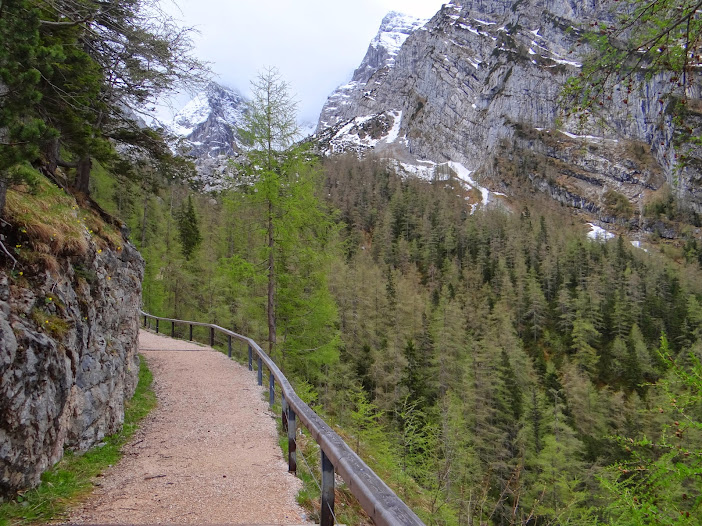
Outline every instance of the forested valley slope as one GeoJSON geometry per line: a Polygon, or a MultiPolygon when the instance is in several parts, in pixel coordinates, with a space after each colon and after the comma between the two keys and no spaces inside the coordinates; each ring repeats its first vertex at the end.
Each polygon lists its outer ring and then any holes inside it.
{"type": "MultiPolygon", "coordinates": [[[[174,155],[157,132],[141,126],[122,104],[91,106],[93,100],[128,100],[138,107],[144,92],[120,93],[124,84],[102,85],[97,69],[74,68],[101,56],[36,54],[40,70],[71,81],[59,87],[17,77],[17,87],[29,87],[2,116],[5,133],[23,133],[29,148],[2,149],[3,184],[10,203],[45,188],[63,187],[102,217],[119,217],[90,250],[122,249],[113,225],[123,228],[145,259],[142,306],[152,314],[215,323],[254,338],[269,350],[304,399],[322,414],[428,524],[697,524],[702,513],[702,405],[702,290],[694,127],[676,148],[689,162],[677,173],[662,159],[667,147],[646,145],[641,137],[609,149],[604,134],[593,144],[588,131],[557,142],[558,114],[549,109],[547,122],[516,122],[490,113],[511,105],[509,95],[518,80],[505,58],[511,51],[487,53],[500,62],[492,71],[465,63],[480,75],[492,73],[502,88],[491,93],[500,103],[473,108],[485,126],[446,138],[446,114],[431,93],[401,92],[416,98],[394,98],[391,88],[404,78],[401,70],[421,47],[453,31],[494,43],[492,25],[469,9],[490,9],[488,15],[534,19],[539,2],[496,1],[449,4],[422,29],[414,26],[395,56],[375,56],[377,71],[357,70],[361,82],[378,82],[377,94],[349,89],[353,112],[311,141],[296,142],[293,105],[285,84],[271,68],[254,80],[254,97],[239,115],[236,158],[206,169],[222,176],[222,184],[205,193],[190,160],[174,155]],[[608,193],[602,179],[589,179],[584,168],[605,164],[621,153],[634,152],[627,170],[650,169],[651,178],[631,184],[645,187],[645,194],[608,193]],[[76,85],[68,72],[89,74],[95,91],[77,106],[56,95],[76,85]],[[588,237],[588,220],[607,222],[617,235],[608,239],[588,237]],[[481,28],[465,29],[467,17],[483,20],[481,28]],[[387,100],[403,101],[404,107],[379,108],[387,100]],[[265,118],[268,109],[281,110],[273,123],[265,118]],[[585,181],[581,196],[568,184],[585,181]],[[32,121],[25,118],[27,100],[32,101],[32,121]],[[416,166],[435,166],[419,178],[416,166]],[[262,93],[278,93],[274,107],[262,93]]],[[[52,273],[36,237],[22,238],[23,218],[10,206],[3,216],[4,247],[27,243],[3,259],[3,273],[14,288],[52,273]],[[27,268],[22,275],[12,269],[13,259],[27,268]]],[[[565,58],[534,58],[519,40],[534,28],[513,24],[523,80],[547,65],[563,83],[545,82],[553,96],[569,76],[565,58]]],[[[35,15],[33,38],[6,52],[22,54],[21,46],[77,38],[76,25],[42,30],[43,4],[20,0],[11,6],[35,15]]],[[[103,274],[68,260],[74,281],[91,283],[103,274]]],[[[27,18],[2,16],[4,36],[15,35],[27,18]]],[[[671,93],[671,108],[684,100],[694,118],[698,97],[671,93]]],[[[169,79],[155,78],[150,90],[179,79],[179,69],[169,79]]],[[[434,47],[430,65],[453,52],[434,47]]],[[[693,30],[699,9],[685,3],[693,30]]],[[[554,32],[562,20],[546,17],[554,32]]],[[[9,70],[14,63],[1,56],[0,65],[9,70]]]]}

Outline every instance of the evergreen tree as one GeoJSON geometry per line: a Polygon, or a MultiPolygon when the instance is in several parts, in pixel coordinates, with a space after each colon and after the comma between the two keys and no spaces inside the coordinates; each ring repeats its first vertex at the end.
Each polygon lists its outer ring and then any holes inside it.
{"type": "Polygon", "coordinates": [[[192,200],[192,196],[188,195],[187,206],[184,202],[177,218],[179,231],[183,254],[186,260],[190,259],[193,253],[202,241],[197,217],[192,200]]]}
{"type": "Polygon", "coordinates": [[[40,23],[39,12],[29,0],[7,0],[0,4],[0,94],[0,219],[3,215],[7,187],[12,184],[31,181],[37,176],[29,167],[28,163],[37,159],[41,142],[53,133],[37,112],[37,104],[41,99],[40,83],[42,72],[47,73],[52,56],[59,52],[55,47],[47,46],[42,43],[39,32],[40,23]]]}

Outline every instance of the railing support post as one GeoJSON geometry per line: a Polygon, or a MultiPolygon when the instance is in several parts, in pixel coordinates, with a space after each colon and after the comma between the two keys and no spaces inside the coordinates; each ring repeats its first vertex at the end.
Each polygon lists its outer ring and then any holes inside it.
{"type": "Polygon", "coordinates": [[[159,331],[159,320],[157,317],[156,322],[156,332],[158,335],[159,331]]]}
{"type": "Polygon", "coordinates": [[[193,341],[193,326],[191,323],[189,326],[189,341],[193,341]]]}
{"type": "Polygon", "coordinates": [[[248,365],[249,371],[253,371],[253,351],[251,345],[248,345],[248,365]]]}
{"type": "Polygon", "coordinates": [[[259,355],[258,357],[257,366],[258,366],[257,377],[258,385],[261,386],[263,385],[263,373],[262,368],[263,370],[262,363],[262,359],[259,355]]]}
{"type": "Polygon", "coordinates": [[[281,402],[282,412],[281,417],[282,425],[284,432],[287,432],[288,428],[287,411],[287,403],[284,394],[281,394],[281,402]]]}
{"type": "Polygon", "coordinates": [[[320,526],[334,526],[334,468],[331,462],[323,451],[321,451],[322,484],[321,493],[321,507],[320,526]]]}
{"type": "Polygon", "coordinates": [[[175,323],[173,320],[171,330],[171,337],[174,338],[175,338],[175,323]]]}
{"type": "Polygon", "coordinates": [[[148,316],[144,315],[144,327],[148,326],[147,325],[147,317],[148,316]]]}
{"type": "Polygon", "coordinates": [[[269,371],[269,409],[270,407],[271,409],[274,404],[275,400],[275,381],[274,376],[272,371],[269,371]]]}
{"type": "Polygon", "coordinates": [[[213,347],[214,347],[215,341],[215,330],[212,326],[210,329],[210,346],[213,347]]]}
{"type": "Polygon", "coordinates": [[[289,469],[290,473],[296,474],[296,425],[296,416],[293,408],[289,406],[287,411],[288,415],[288,427],[289,469]]]}
{"type": "Polygon", "coordinates": [[[228,335],[228,357],[231,358],[232,356],[232,339],[231,335],[228,335]]]}

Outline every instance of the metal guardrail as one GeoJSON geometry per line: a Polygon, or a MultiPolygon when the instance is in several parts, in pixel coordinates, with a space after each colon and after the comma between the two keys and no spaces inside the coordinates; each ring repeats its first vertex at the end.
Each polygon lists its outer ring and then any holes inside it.
{"type": "Polygon", "coordinates": [[[140,310],[140,315],[144,317],[144,327],[148,318],[156,321],[155,330],[159,333],[159,321],[171,322],[171,336],[175,337],[175,324],[189,325],[189,337],[192,342],[194,326],[210,327],[210,346],[215,344],[215,331],[227,335],[228,357],[232,357],[232,339],[237,340],[248,345],[248,368],[253,371],[253,354],[257,356],[257,385],[263,385],[263,363],[269,371],[269,403],[272,407],[275,400],[275,381],[280,386],[282,394],[282,412],[283,426],[287,429],[289,449],[288,462],[289,472],[295,473],[297,469],[296,444],[297,417],[306,428],[321,448],[321,470],[322,474],[321,495],[322,500],[320,526],[331,526],[335,523],[334,508],[334,471],[343,479],[364,510],[377,526],[425,526],[416,515],[317,414],[299,398],[287,379],[272,360],[254,340],[213,324],[173,319],[154,316],[140,310]]]}

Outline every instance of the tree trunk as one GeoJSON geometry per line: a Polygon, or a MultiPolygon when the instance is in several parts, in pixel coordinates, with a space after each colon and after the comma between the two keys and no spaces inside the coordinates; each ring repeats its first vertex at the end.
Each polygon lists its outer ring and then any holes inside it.
{"type": "Polygon", "coordinates": [[[59,165],[59,142],[57,138],[56,138],[49,141],[45,147],[44,152],[46,160],[46,169],[50,174],[55,175],[57,166],[59,165]]]}
{"type": "Polygon", "coordinates": [[[4,208],[6,199],[7,185],[7,181],[2,177],[0,177],[0,218],[2,218],[4,214],[4,208]]]}
{"type": "Polygon", "coordinates": [[[268,247],[269,251],[268,260],[268,299],[267,312],[269,335],[269,354],[272,354],[273,348],[276,341],[275,299],[275,275],[274,241],[273,207],[273,203],[269,201],[268,206],[268,247]]]}
{"type": "Polygon", "coordinates": [[[141,244],[140,249],[145,248],[146,234],[147,217],[148,203],[149,199],[148,198],[148,193],[145,193],[144,204],[144,208],[142,225],[141,238],[141,244]]]}
{"type": "Polygon", "coordinates": [[[78,191],[88,196],[90,193],[89,185],[90,181],[90,175],[92,163],[91,159],[89,155],[84,155],[78,162],[76,170],[76,175],[74,183],[74,188],[78,191]]]}

